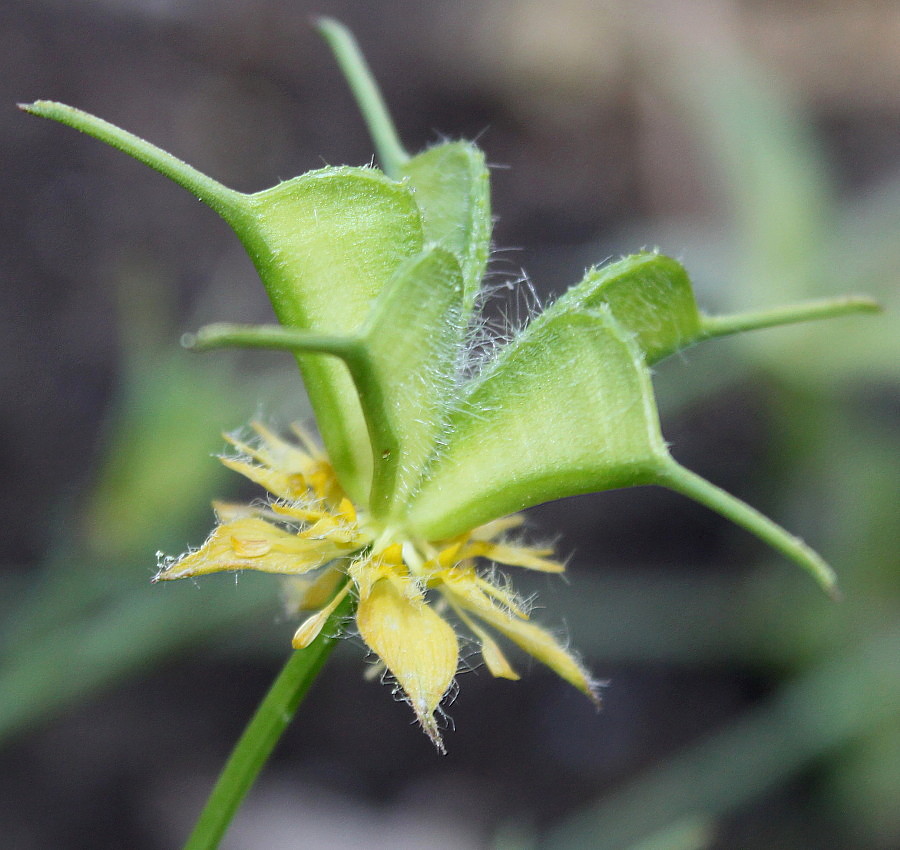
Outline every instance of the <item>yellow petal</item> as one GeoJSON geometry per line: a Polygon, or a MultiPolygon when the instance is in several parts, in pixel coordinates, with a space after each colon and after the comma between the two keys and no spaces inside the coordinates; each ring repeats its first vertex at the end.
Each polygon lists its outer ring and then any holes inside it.
{"type": "Polygon", "coordinates": [[[351,584],[349,581],[325,608],[309,617],[296,631],[292,640],[292,646],[296,649],[303,649],[309,646],[318,636],[328,619],[349,591],[351,584]]]}
{"type": "Polygon", "coordinates": [[[278,497],[289,501],[293,501],[307,496],[309,492],[306,480],[302,474],[297,472],[290,473],[282,470],[259,466],[238,459],[223,457],[221,461],[224,465],[263,487],[278,497]]]}
{"type": "Polygon", "coordinates": [[[337,509],[336,514],[348,524],[355,524],[357,521],[357,512],[351,501],[347,498],[343,497],[340,502],[337,509]]]}
{"type": "Polygon", "coordinates": [[[502,587],[478,575],[473,573],[474,585],[471,592],[478,597],[476,604],[486,603],[491,604],[484,598],[484,594],[494,598],[513,615],[524,620],[529,620],[529,614],[522,606],[521,601],[510,587],[502,587]]]}
{"type": "Polygon", "coordinates": [[[241,454],[261,464],[268,465],[268,461],[266,455],[249,444],[244,442],[232,434],[224,433],[222,435],[223,439],[236,449],[241,454]]]}
{"type": "Polygon", "coordinates": [[[458,605],[454,604],[452,600],[445,597],[460,618],[479,640],[481,647],[481,654],[486,666],[494,677],[514,680],[519,680],[520,676],[516,673],[495,641],[482,629],[474,623],[458,605]]]}
{"type": "Polygon", "coordinates": [[[439,749],[443,749],[434,714],[440,702],[452,683],[458,664],[458,647],[455,633],[448,623],[439,616],[419,597],[410,597],[399,589],[396,581],[389,578],[376,581],[367,597],[360,600],[357,612],[357,622],[360,633],[366,643],[382,660],[403,690],[425,732],[439,749]]]}
{"type": "Polygon", "coordinates": [[[438,577],[458,601],[469,610],[477,611],[483,608],[491,609],[494,607],[489,596],[493,598],[512,614],[524,620],[528,620],[528,613],[521,607],[521,603],[512,590],[498,585],[479,575],[473,567],[443,571],[438,577]]]}
{"type": "Polygon", "coordinates": [[[391,567],[398,567],[404,565],[403,551],[403,547],[401,543],[393,543],[382,550],[378,552],[375,559],[384,565],[391,567]]]}
{"type": "Polygon", "coordinates": [[[333,469],[307,433],[295,425],[295,432],[303,444],[302,448],[283,439],[260,423],[255,421],[252,425],[260,439],[256,447],[226,433],[225,438],[244,457],[220,459],[225,465],[254,481],[281,498],[290,501],[310,498],[326,501],[330,506],[339,503],[343,495],[333,469]]]}
{"type": "Polygon", "coordinates": [[[164,569],[156,576],[156,580],[169,580],[224,571],[251,569],[271,573],[302,574],[320,566],[342,553],[327,541],[306,540],[257,518],[243,518],[218,526],[199,550],[188,554],[164,569]]]}
{"type": "Polygon", "coordinates": [[[344,498],[341,489],[331,465],[325,462],[315,464],[305,475],[307,484],[317,500],[321,500],[331,505],[338,503],[344,498]]]}
{"type": "Polygon", "coordinates": [[[254,450],[236,440],[229,440],[236,448],[266,466],[279,469],[289,473],[308,474],[318,463],[318,458],[282,438],[258,421],[253,421],[251,426],[260,439],[258,448],[254,450]]]}
{"type": "Polygon", "coordinates": [[[330,536],[335,530],[339,528],[339,524],[337,520],[329,514],[325,514],[321,519],[317,520],[314,524],[300,532],[302,537],[308,539],[324,539],[330,536]]]}
{"type": "Polygon", "coordinates": [[[298,471],[305,471],[306,466],[313,462],[313,458],[299,447],[283,439],[256,419],[250,425],[261,439],[262,443],[261,449],[265,452],[269,465],[292,469],[298,471]]]}
{"type": "Polygon", "coordinates": [[[289,517],[310,525],[298,533],[300,537],[306,539],[326,539],[337,545],[352,548],[360,548],[362,537],[355,522],[355,511],[352,520],[348,519],[348,514],[343,511],[335,515],[326,511],[316,511],[292,505],[276,504],[271,506],[272,515],[289,517]]]}
{"type": "Polygon", "coordinates": [[[588,696],[599,705],[599,698],[594,681],[574,655],[567,650],[546,630],[536,625],[516,618],[489,603],[475,607],[470,604],[464,605],[477,617],[503,634],[524,650],[549,667],[565,680],[569,682],[588,696]]]}
{"type": "Polygon", "coordinates": [[[301,443],[303,448],[312,460],[323,460],[324,454],[310,431],[300,424],[295,422],[291,426],[291,430],[301,443]]]}
{"type": "Polygon", "coordinates": [[[452,567],[461,560],[459,554],[464,543],[464,539],[458,539],[442,549],[437,556],[431,563],[442,569],[452,567]]]}
{"type": "Polygon", "coordinates": [[[548,547],[540,549],[531,547],[487,542],[488,541],[473,541],[462,550],[461,557],[481,557],[512,566],[516,566],[551,573],[562,573],[565,568],[563,564],[545,557],[554,551],[548,547]]]}
{"type": "Polygon", "coordinates": [[[297,504],[291,504],[277,503],[270,506],[273,513],[281,516],[285,516],[302,523],[311,524],[331,515],[327,511],[323,510],[303,507],[297,504]]]}
{"type": "Polygon", "coordinates": [[[512,667],[494,640],[488,636],[484,631],[479,636],[482,656],[488,669],[494,677],[512,680],[519,680],[520,676],[512,667]]]}

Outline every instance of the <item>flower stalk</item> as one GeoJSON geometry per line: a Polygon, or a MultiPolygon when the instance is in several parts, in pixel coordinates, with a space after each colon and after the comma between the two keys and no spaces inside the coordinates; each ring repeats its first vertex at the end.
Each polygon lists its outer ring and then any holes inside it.
{"type": "Polygon", "coordinates": [[[312,684],[333,650],[341,633],[343,621],[352,613],[352,597],[346,595],[341,603],[331,614],[327,623],[305,652],[293,652],[257,709],[231,753],[185,845],[185,850],[213,850],[218,846],[240,805],[285,730],[290,723],[312,684]]]}

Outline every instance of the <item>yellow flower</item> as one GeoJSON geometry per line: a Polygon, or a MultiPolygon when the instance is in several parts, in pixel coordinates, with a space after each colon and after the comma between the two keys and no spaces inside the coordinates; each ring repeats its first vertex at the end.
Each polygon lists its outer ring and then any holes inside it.
{"type": "Polygon", "coordinates": [[[522,524],[519,514],[494,521],[447,540],[429,541],[407,534],[401,529],[379,527],[345,496],[327,459],[306,432],[295,426],[298,445],[284,440],[256,422],[257,446],[229,437],[241,457],[223,459],[224,464],[264,487],[274,497],[268,503],[248,506],[217,503],[216,510],[220,523],[200,549],[162,563],[156,580],[170,580],[224,571],[250,569],[285,575],[297,609],[317,609],[296,630],[292,646],[301,650],[313,641],[347,593],[353,592],[357,600],[355,620],[360,636],[381,661],[414,711],[423,729],[439,749],[444,750],[435,716],[459,668],[459,639],[444,614],[451,611],[477,642],[486,667],[495,677],[519,678],[488,629],[502,634],[597,702],[596,684],[575,656],[547,631],[530,621],[527,608],[497,571],[479,571],[479,560],[551,573],[561,573],[565,567],[551,557],[552,551],[507,541],[506,534],[522,524]]]}

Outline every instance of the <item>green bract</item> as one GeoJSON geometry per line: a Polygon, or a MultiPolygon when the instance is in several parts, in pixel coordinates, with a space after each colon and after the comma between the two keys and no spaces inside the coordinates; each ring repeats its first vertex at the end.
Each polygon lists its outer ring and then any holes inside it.
{"type": "Polygon", "coordinates": [[[661,484],[695,498],[753,532],[808,569],[829,590],[835,575],[817,554],[761,514],[680,466],[669,454],[661,434],[650,379],[651,364],[704,338],[783,323],[878,309],[869,298],[844,298],[742,316],[706,317],[698,310],[687,273],[674,259],[644,252],[594,270],[506,343],[471,377],[464,363],[488,254],[491,228],[488,176],[482,153],[471,143],[448,141],[411,158],[404,151],[352,38],[339,24],[326,20],[319,24],[350,81],[371,130],[384,169],[341,167],[319,169],[253,195],[233,192],[157,148],[97,118],[64,105],[40,100],[24,109],[65,123],[125,151],[191,191],[229,222],[251,256],[273,304],[280,326],[211,325],[193,339],[194,348],[234,345],[280,348],[296,354],[328,454],[344,491],[378,523],[429,540],[447,539],[513,511],[568,495],[641,484],[661,484]]]}

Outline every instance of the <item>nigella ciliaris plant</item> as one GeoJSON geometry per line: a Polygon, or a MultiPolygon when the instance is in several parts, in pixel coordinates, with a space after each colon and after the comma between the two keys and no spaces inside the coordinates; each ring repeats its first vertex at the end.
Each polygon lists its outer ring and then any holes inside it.
{"type": "Polygon", "coordinates": [[[300,427],[289,441],[256,423],[254,439],[232,441],[236,454],[223,463],[269,491],[264,505],[217,505],[218,525],[201,548],[162,562],[157,580],[166,581],[219,571],[256,570],[287,576],[309,614],[292,638],[299,655],[327,640],[353,615],[357,629],[438,749],[443,747],[436,715],[458,672],[460,630],[476,641],[487,669],[495,676],[518,678],[498,639],[510,640],[596,701],[596,683],[575,654],[535,621],[494,564],[553,573],[564,570],[549,550],[523,544],[518,511],[559,497],[651,483],[672,488],[723,514],[807,569],[826,590],[835,592],[835,574],[814,551],[763,515],[675,462],[662,437],[651,384],[652,365],[701,340],[742,331],[878,308],[870,299],[855,297],[813,302],[752,314],[712,317],[698,310],[689,278],[679,262],[656,253],[640,253],[594,269],[473,369],[464,363],[475,330],[491,236],[489,177],[483,155],[473,143],[449,140],[410,157],[400,144],[378,91],[349,32],[331,20],[319,24],[349,81],[372,134],[382,167],[325,167],[251,195],[230,190],[169,154],[100,119],[59,103],[39,101],[23,109],[69,125],[134,156],[190,191],[227,221],[250,254],[275,309],[278,326],[216,324],[201,329],[184,342],[198,351],[227,345],[272,348],[295,354],[313,408],[322,444],[300,427]]]}

